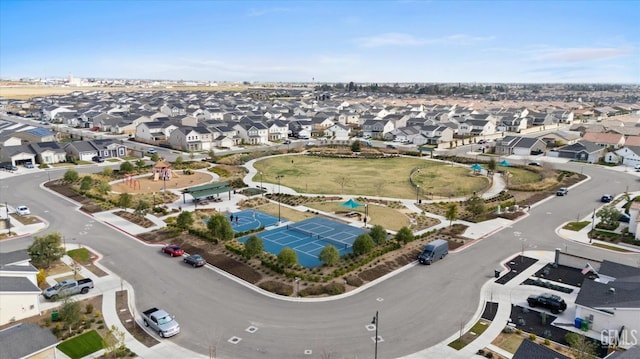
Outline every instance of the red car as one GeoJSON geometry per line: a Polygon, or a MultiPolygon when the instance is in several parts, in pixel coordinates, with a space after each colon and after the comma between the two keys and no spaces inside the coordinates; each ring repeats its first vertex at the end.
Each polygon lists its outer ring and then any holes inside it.
{"type": "Polygon", "coordinates": [[[167,245],[162,248],[162,252],[167,254],[173,257],[176,256],[181,256],[184,254],[184,250],[179,247],[180,246],[174,245],[167,245]]]}

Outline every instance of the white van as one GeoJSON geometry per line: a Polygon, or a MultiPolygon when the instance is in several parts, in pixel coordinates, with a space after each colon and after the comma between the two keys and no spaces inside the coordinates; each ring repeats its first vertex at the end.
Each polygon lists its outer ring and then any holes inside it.
{"type": "Polygon", "coordinates": [[[635,165],[634,169],[636,170],[634,171],[640,172],[640,164],[636,164],[638,165],[635,165]]]}

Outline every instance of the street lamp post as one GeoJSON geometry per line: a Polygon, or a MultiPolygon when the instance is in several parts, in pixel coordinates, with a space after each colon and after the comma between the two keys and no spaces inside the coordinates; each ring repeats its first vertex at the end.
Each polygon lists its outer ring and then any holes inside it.
{"type": "Polygon", "coordinates": [[[261,190],[262,196],[264,196],[264,192],[263,187],[264,189],[263,182],[263,172],[260,172],[261,182],[261,190]]]}
{"type": "Polygon", "coordinates": [[[278,181],[278,225],[280,225],[281,219],[281,214],[280,197],[280,186],[281,178],[285,177],[282,175],[277,175],[276,178],[278,181]]]}
{"type": "Polygon", "coordinates": [[[367,225],[368,209],[368,204],[366,203],[364,205],[365,209],[364,224],[365,229],[367,225]]]}
{"type": "Polygon", "coordinates": [[[374,359],[377,359],[378,345],[378,334],[379,320],[378,311],[376,311],[376,313],[372,320],[371,324],[375,325],[375,339],[374,337],[375,346],[374,359]]]}
{"type": "Polygon", "coordinates": [[[419,202],[419,192],[420,186],[418,185],[416,185],[416,202],[419,202]]]}

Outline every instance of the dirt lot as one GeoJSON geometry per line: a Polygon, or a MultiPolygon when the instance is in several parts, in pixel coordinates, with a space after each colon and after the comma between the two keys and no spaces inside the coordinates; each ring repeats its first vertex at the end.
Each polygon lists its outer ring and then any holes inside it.
{"type": "Polygon", "coordinates": [[[126,192],[130,194],[160,192],[163,188],[170,189],[178,189],[206,184],[212,181],[213,176],[207,173],[201,172],[195,172],[189,175],[183,174],[181,170],[178,170],[173,173],[171,180],[165,182],[160,180],[154,181],[152,175],[136,178],[137,183],[134,186],[124,182],[111,183],[111,188],[113,192],[122,193],[126,192]]]}

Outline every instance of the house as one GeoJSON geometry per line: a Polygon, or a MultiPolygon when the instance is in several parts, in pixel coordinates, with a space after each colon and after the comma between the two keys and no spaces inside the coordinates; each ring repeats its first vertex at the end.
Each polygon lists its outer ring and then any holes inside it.
{"type": "Polygon", "coordinates": [[[631,347],[624,351],[617,351],[613,352],[605,357],[605,359],[635,359],[640,358],[640,344],[631,347]]]}
{"type": "Polygon", "coordinates": [[[160,120],[162,121],[142,122],[136,126],[135,138],[136,140],[144,143],[155,144],[163,143],[167,140],[170,135],[170,133],[178,127],[170,122],[169,120],[160,120]]]}
{"type": "Polygon", "coordinates": [[[625,145],[625,139],[624,135],[617,133],[602,133],[588,132],[583,135],[583,140],[591,142],[603,147],[620,148],[625,145]]]}
{"type": "Polygon", "coordinates": [[[636,201],[633,201],[630,206],[629,209],[630,222],[628,228],[629,232],[634,234],[636,240],[640,240],[640,202],[636,201]]]}
{"type": "Polygon", "coordinates": [[[383,136],[394,129],[392,121],[380,120],[367,120],[362,126],[363,134],[370,137],[380,139],[385,137],[383,136]]]}
{"type": "Polygon", "coordinates": [[[617,342],[618,346],[626,349],[634,345],[631,333],[640,333],[640,268],[604,260],[600,265],[596,264],[593,268],[597,276],[595,280],[584,280],[575,301],[576,309],[574,317],[589,321],[589,331],[597,333],[599,338],[602,333],[616,333],[615,337],[609,340],[617,342]]]}
{"type": "Polygon", "coordinates": [[[281,120],[273,120],[267,122],[268,128],[268,141],[277,141],[287,139],[289,130],[288,125],[285,121],[281,120]]]}
{"type": "Polygon", "coordinates": [[[462,136],[476,136],[489,135],[494,134],[496,129],[495,124],[490,121],[486,120],[469,119],[459,124],[458,129],[458,134],[462,136]]]}
{"type": "Polygon", "coordinates": [[[588,141],[577,141],[579,142],[569,145],[563,146],[553,150],[554,153],[549,155],[551,156],[555,155],[556,157],[573,159],[580,161],[585,161],[591,163],[596,163],[603,157],[605,148],[603,147],[588,141]]]}
{"type": "Polygon", "coordinates": [[[10,146],[6,146],[0,147],[0,163],[5,163],[10,164],[16,166],[24,164],[29,162],[35,165],[36,161],[36,155],[33,151],[29,146],[30,145],[24,144],[26,145],[10,146]]]}
{"type": "Polygon", "coordinates": [[[245,143],[255,145],[264,144],[268,144],[268,129],[266,125],[260,122],[256,122],[250,123],[245,122],[234,125],[234,127],[237,131],[239,135],[245,143]]]}
{"type": "Polygon", "coordinates": [[[525,339],[521,343],[515,353],[513,354],[512,359],[571,359],[545,346],[537,344],[533,341],[525,339]]]}
{"type": "Polygon", "coordinates": [[[99,150],[89,141],[76,141],[67,144],[64,148],[70,158],[74,158],[81,161],[91,161],[93,157],[99,155],[99,150]]]}
{"type": "Polygon", "coordinates": [[[49,165],[52,164],[66,162],[67,154],[61,143],[53,141],[49,142],[32,143],[28,146],[32,149],[36,156],[36,163],[45,164],[49,165]]]}
{"type": "Polygon", "coordinates": [[[209,128],[201,125],[196,127],[180,126],[171,132],[168,139],[168,144],[172,147],[170,148],[179,149],[185,151],[210,151],[214,146],[214,138],[218,137],[218,134],[214,134],[209,128]]]}
{"type": "Polygon", "coordinates": [[[640,146],[626,146],[622,148],[615,151],[606,153],[604,161],[608,163],[619,164],[623,164],[628,167],[633,168],[637,165],[640,165],[640,146]]]}
{"type": "Polygon", "coordinates": [[[89,141],[98,151],[98,155],[104,158],[122,158],[127,156],[128,148],[124,143],[120,143],[112,139],[94,139],[89,141]]]}
{"type": "Polygon", "coordinates": [[[575,143],[581,139],[581,134],[576,131],[568,131],[560,130],[542,135],[538,138],[545,142],[549,148],[571,144],[575,143]]]}
{"type": "Polygon", "coordinates": [[[505,137],[496,141],[495,153],[499,155],[526,155],[543,153],[546,149],[546,145],[542,140],[535,138],[516,136],[505,136],[505,137]]]}
{"type": "Polygon", "coordinates": [[[47,142],[56,140],[56,137],[54,133],[48,129],[44,128],[37,127],[33,128],[23,131],[14,132],[14,136],[20,138],[23,143],[28,143],[47,142]]]}
{"type": "Polygon", "coordinates": [[[331,126],[325,130],[325,136],[331,137],[332,139],[340,141],[345,141],[349,139],[350,129],[344,125],[340,123],[335,123],[335,124],[331,126]]]}
{"type": "Polygon", "coordinates": [[[29,263],[30,259],[25,249],[16,251],[0,253],[0,305],[2,309],[0,312],[0,326],[5,324],[40,314],[40,309],[39,298],[41,291],[37,284],[37,277],[38,269],[29,263]]]}
{"type": "Polygon", "coordinates": [[[527,128],[527,118],[511,117],[507,116],[500,119],[495,129],[500,132],[512,132],[519,133],[527,128]]]}
{"type": "Polygon", "coordinates": [[[49,329],[43,328],[35,323],[20,323],[2,330],[0,330],[0,358],[22,358],[37,359],[56,358],[55,347],[59,342],[49,329]]]}

